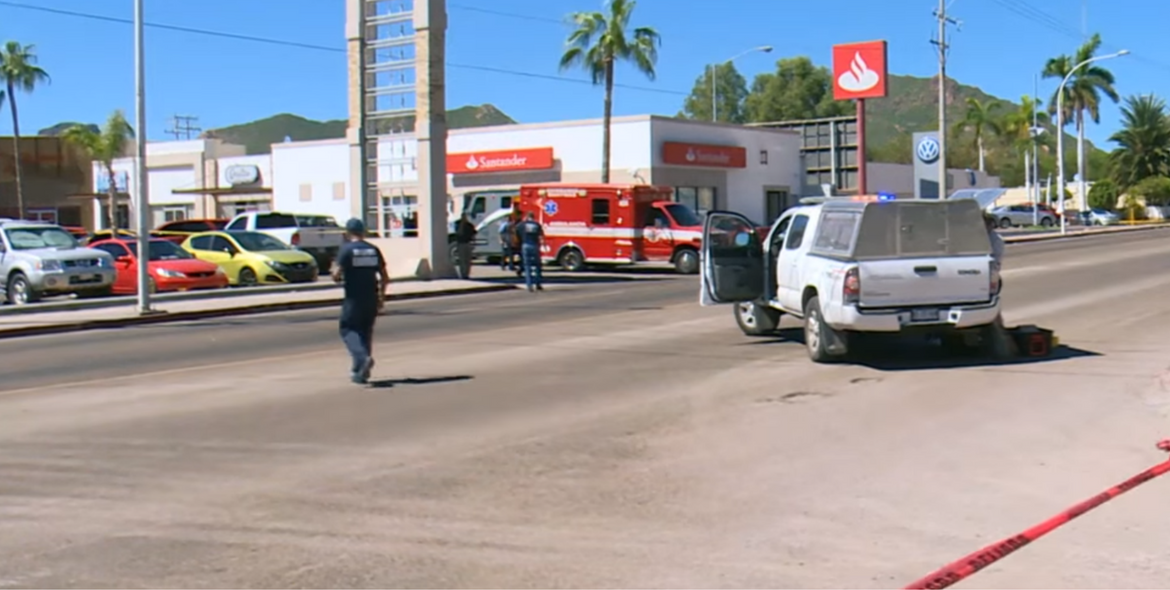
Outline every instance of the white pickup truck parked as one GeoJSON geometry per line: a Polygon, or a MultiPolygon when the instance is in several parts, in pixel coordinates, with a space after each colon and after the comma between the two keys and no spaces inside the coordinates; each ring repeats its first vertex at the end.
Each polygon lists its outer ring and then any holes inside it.
{"type": "Polygon", "coordinates": [[[320,269],[325,273],[329,270],[340,247],[345,241],[344,230],[340,228],[334,218],[326,215],[300,214],[273,212],[248,212],[236,216],[225,227],[225,231],[258,231],[271,236],[293,247],[304,251],[314,256],[320,269]]]}
{"type": "Polygon", "coordinates": [[[803,205],[786,211],[772,226],[766,238],[761,239],[755,224],[737,213],[717,211],[707,214],[702,239],[701,304],[733,303],[737,324],[746,335],[774,334],[784,313],[803,319],[806,348],[811,359],[820,363],[845,358],[851,336],[860,333],[898,333],[906,331],[933,333],[965,345],[978,344],[989,347],[1000,311],[998,263],[992,259],[990,242],[978,204],[972,200],[887,200],[875,197],[833,197],[802,200],[803,205]]]}

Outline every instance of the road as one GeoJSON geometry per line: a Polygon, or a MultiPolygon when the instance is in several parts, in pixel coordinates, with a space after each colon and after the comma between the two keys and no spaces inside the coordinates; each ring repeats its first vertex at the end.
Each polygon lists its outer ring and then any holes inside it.
{"type": "MultiPolygon", "coordinates": [[[[514,292],[394,304],[378,335],[374,388],[351,385],[330,310],[0,341],[0,587],[896,587],[997,538],[1012,534],[1162,459],[1152,445],[1169,434],[1170,321],[1170,235],[1146,233],[1008,246],[1005,275],[1006,319],[1054,328],[1068,348],[1050,360],[993,366],[943,357],[926,348],[898,348],[899,355],[836,366],[813,365],[795,339],[742,337],[726,308],[699,308],[695,280],[667,275],[560,284],[541,294],[514,292]]],[[[1170,576],[1163,549],[1170,541],[1162,502],[1168,482],[1149,483],[977,575],[969,587],[1160,587],[1170,576]]]]}

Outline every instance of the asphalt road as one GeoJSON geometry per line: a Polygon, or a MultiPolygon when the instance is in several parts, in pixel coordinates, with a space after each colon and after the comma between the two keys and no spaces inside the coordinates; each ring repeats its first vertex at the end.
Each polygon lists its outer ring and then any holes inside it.
{"type": "MultiPolygon", "coordinates": [[[[1041,362],[989,365],[906,343],[856,365],[813,366],[795,339],[742,337],[726,308],[699,308],[695,279],[653,275],[559,285],[542,294],[514,292],[394,304],[380,327],[374,388],[349,385],[332,310],[89,332],[0,342],[0,587],[897,587],[998,537],[1010,535],[1162,459],[1152,445],[1168,434],[1170,234],[1147,233],[1009,246],[1005,274],[1005,317],[1054,328],[1068,348],[1041,362]]],[[[1170,541],[1162,499],[1169,483],[1155,480],[980,573],[970,587],[1160,587],[1170,576],[1163,549],[1170,541]]]]}

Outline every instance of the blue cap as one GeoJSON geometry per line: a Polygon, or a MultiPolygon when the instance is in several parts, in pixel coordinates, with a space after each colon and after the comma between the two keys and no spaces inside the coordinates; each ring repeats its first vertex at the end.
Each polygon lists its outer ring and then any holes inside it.
{"type": "Polygon", "coordinates": [[[365,224],[360,220],[356,218],[352,218],[346,222],[345,228],[348,233],[355,235],[365,235],[365,224]]]}

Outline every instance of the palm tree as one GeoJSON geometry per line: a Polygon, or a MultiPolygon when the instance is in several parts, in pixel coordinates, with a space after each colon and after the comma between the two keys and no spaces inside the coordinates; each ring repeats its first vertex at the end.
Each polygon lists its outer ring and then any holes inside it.
{"type": "Polygon", "coordinates": [[[1166,102],[1152,95],[1128,97],[1122,110],[1122,128],[1108,139],[1118,144],[1118,148],[1110,154],[1114,178],[1120,189],[1124,191],[1147,178],[1170,175],[1170,118],[1166,111],[1166,102]]]}
{"type": "Polygon", "coordinates": [[[978,153],[978,171],[985,171],[985,157],[984,140],[985,132],[990,132],[997,135],[1002,131],[998,120],[993,116],[1000,106],[999,102],[992,102],[984,103],[973,97],[967,97],[966,102],[966,109],[964,117],[955,126],[956,133],[970,128],[974,134],[975,147],[978,153]]]}
{"type": "Polygon", "coordinates": [[[37,66],[37,58],[34,45],[23,45],[15,41],[8,41],[0,53],[0,76],[5,82],[13,123],[13,136],[15,167],[15,177],[18,215],[21,220],[25,217],[25,209],[22,180],[22,169],[20,147],[20,135],[18,111],[15,92],[19,90],[31,94],[39,84],[49,82],[50,78],[45,70],[37,66]]]}
{"type": "Polygon", "coordinates": [[[615,63],[620,60],[630,62],[652,81],[655,77],[655,69],[661,38],[655,28],[639,27],[629,31],[629,22],[636,5],[636,0],[608,0],[604,12],[580,12],[572,14],[570,18],[575,29],[566,40],[567,48],[560,61],[560,69],[563,71],[575,66],[588,70],[595,85],[605,83],[603,134],[602,181],[608,184],[610,176],[610,160],[611,128],[615,63]]]}
{"type": "MultiPolygon", "coordinates": [[[[1085,164],[1085,138],[1086,114],[1095,123],[1099,123],[1100,117],[1099,109],[1102,95],[1117,103],[1120,98],[1114,87],[1115,79],[1112,73],[1107,69],[1098,65],[1090,64],[1077,70],[1069,84],[1065,84],[1063,100],[1065,122],[1075,122],[1077,135],[1077,151],[1078,173],[1082,179],[1087,179],[1087,172],[1085,164]]],[[[1082,45],[1072,57],[1064,55],[1049,59],[1042,73],[1045,78],[1065,79],[1073,67],[1094,57],[1101,47],[1102,41],[1099,34],[1095,34],[1082,45]]],[[[1058,96],[1054,94],[1049,113],[1054,114],[1058,96]]]]}
{"type": "Polygon", "coordinates": [[[84,150],[93,161],[100,162],[108,179],[108,213],[109,226],[112,231],[117,230],[117,197],[118,191],[115,172],[113,168],[113,160],[123,155],[129,142],[134,136],[134,132],[120,109],[111,114],[103,128],[98,133],[85,126],[76,125],[65,130],[63,134],[65,141],[84,150]]]}

